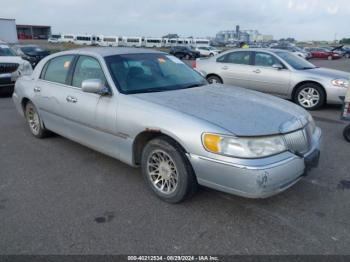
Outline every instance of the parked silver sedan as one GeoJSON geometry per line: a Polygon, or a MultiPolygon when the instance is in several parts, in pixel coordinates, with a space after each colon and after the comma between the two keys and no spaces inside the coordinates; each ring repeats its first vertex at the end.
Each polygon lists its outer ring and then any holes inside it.
{"type": "Polygon", "coordinates": [[[45,58],[38,64],[32,76],[20,78],[16,84],[13,99],[17,109],[27,120],[31,132],[35,137],[44,138],[49,130],[122,161],[132,166],[141,166],[143,175],[148,185],[159,198],[172,203],[179,202],[193,194],[198,184],[226,192],[250,198],[261,198],[268,197],[283,191],[293,185],[303,177],[308,169],[317,165],[319,157],[319,145],[321,133],[308,112],[290,102],[271,96],[240,88],[234,88],[222,85],[209,85],[202,76],[178,59],[166,53],[144,49],[112,48],[88,48],[58,53],[45,58]]]}
{"type": "Polygon", "coordinates": [[[267,93],[291,100],[308,110],[314,110],[319,108],[326,103],[335,104],[341,104],[345,95],[346,90],[349,84],[350,73],[334,70],[316,67],[312,64],[288,51],[275,49],[250,49],[244,50],[240,49],[238,50],[230,50],[216,57],[198,60],[194,65],[197,69],[205,75],[210,83],[221,83],[243,87],[267,93]]]}

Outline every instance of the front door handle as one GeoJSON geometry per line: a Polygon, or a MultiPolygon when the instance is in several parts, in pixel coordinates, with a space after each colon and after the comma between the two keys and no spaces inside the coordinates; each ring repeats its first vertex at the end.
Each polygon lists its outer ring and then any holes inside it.
{"type": "Polygon", "coordinates": [[[222,68],[223,70],[227,70],[228,68],[228,66],[223,66],[222,68]]]}
{"type": "Polygon", "coordinates": [[[253,72],[258,74],[262,72],[261,71],[260,69],[257,69],[253,71],[253,72]]]}
{"type": "Polygon", "coordinates": [[[76,103],[78,101],[77,98],[71,96],[67,96],[66,99],[67,102],[72,103],[76,103]]]}
{"type": "Polygon", "coordinates": [[[34,92],[37,93],[41,92],[41,88],[39,87],[34,87],[34,92]]]}

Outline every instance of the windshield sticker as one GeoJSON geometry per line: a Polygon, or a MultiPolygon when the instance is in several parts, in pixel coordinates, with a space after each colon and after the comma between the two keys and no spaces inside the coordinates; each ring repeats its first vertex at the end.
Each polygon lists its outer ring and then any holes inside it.
{"type": "Polygon", "coordinates": [[[70,61],[65,61],[64,66],[64,68],[69,68],[70,64],[70,61]]]}
{"type": "Polygon", "coordinates": [[[161,63],[165,63],[167,61],[163,58],[158,58],[158,62],[161,63]]]}
{"type": "Polygon", "coordinates": [[[182,61],[177,58],[173,56],[166,56],[168,59],[175,63],[180,64],[184,64],[182,61]]]}

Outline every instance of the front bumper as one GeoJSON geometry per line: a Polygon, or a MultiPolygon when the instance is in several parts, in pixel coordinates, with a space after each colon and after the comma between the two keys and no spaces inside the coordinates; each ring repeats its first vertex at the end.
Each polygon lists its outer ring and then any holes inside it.
{"type": "Polygon", "coordinates": [[[17,75],[13,73],[7,73],[5,74],[0,74],[0,88],[13,87],[15,84],[16,78],[17,80],[17,75]]]}
{"type": "Polygon", "coordinates": [[[336,87],[331,84],[327,84],[329,85],[324,85],[327,95],[327,103],[332,104],[343,104],[342,96],[343,97],[345,97],[347,90],[347,88],[337,87],[336,87]]]}
{"type": "Polygon", "coordinates": [[[249,198],[266,198],[277,194],[289,188],[299,181],[312,168],[317,167],[320,154],[320,148],[321,132],[318,128],[313,138],[313,142],[311,150],[303,156],[298,156],[287,151],[279,156],[272,157],[272,159],[278,159],[278,161],[267,164],[262,164],[263,160],[258,159],[254,160],[250,160],[252,164],[248,165],[244,165],[210,158],[193,155],[188,156],[196,174],[198,183],[204,186],[228,193],[249,198]]]}

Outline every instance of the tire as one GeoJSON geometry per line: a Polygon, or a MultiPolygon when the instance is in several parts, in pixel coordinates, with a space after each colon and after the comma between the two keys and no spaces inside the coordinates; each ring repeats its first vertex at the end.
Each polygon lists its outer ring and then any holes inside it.
{"type": "Polygon", "coordinates": [[[182,148],[170,139],[166,137],[160,137],[152,140],[146,145],[142,153],[141,166],[144,179],[151,190],[162,200],[171,203],[179,203],[190,197],[195,193],[198,186],[194,172],[182,148]]]}
{"type": "Polygon", "coordinates": [[[327,60],[328,59],[329,60],[333,60],[333,57],[332,56],[328,56],[327,60]]]}
{"type": "Polygon", "coordinates": [[[346,58],[350,58],[350,54],[347,53],[345,56],[346,58]]]}
{"type": "Polygon", "coordinates": [[[213,57],[214,55],[215,54],[211,53],[210,52],[209,57],[213,57]]]}
{"type": "Polygon", "coordinates": [[[305,109],[310,111],[315,110],[321,107],[325,104],[325,99],[326,97],[325,92],[322,87],[316,84],[311,83],[307,83],[297,88],[295,92],[294,97],[293,99],[295,103],[299,105],[305,109]]]}
{"type": "Polygon", "coordinates": [[[191,58],[192,57],[188,54],[187,53],[184,57],[185,60],[190,60],[191,58]]]}
{"type": "Polygon", "coordinates": [[[343,134],[344,137],[347,142],[350,142],[350,125],[349,125],[344,129],[343,134]]]}
{"type": "Polygon", "coordinates": [[[223,84],[223,82],[220,77],[214,75],[210,75],[212,76],[207,77],[207,82],[208,80],[209,84],[223,84]]]}
{"type": "Polygon", "coordinates": [[[41,120],[36,108],[33,103],[29,101],[26,105],[25,108],[25,117],[32,135],[36,137],[37,138],[43,138],[47,136],[48,135],[48,131],[44,126],[42,120],[41,120]]]}
{"type": "Polygon", "coordinates": [[[10,87],[0,88],[0,97],[8,97],[12,96],[12,95],[14,91],[14,86],[8,86],[10,87]]]}

